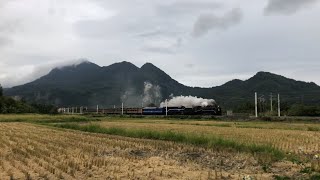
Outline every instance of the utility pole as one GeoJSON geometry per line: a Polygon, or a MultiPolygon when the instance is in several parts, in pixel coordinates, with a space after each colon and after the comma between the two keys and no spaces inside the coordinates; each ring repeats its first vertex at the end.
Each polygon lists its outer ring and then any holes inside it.
{"type": "Polygon", "coordinates": [[[97,105],[97,110],[96,108],[97,111],[97,115],[99,111],[99,105],[97,105]]]}
{"type": "Polygon", "coordinates": [[[258,117],[258,113],[257,100],[257,92],[255,92],[255,117],[258,117]]]}
{"type": "Polygon", "coordinates": [[[280,111],[281,113],[280,108],[280,94],[278,94],[278,116],[280,117],[281,116],[280,111]]]}
{"type": "Polygon", "coordinates": [[[273,111],[273,103],[272,105],[273,101],[272,103],[273,99],[273,96],[271,92],[270,97],[270,104],[271,108],[270,106],[271,110],[270,110],[272,114],[273,111]]]}
{"type": "Polygon", "coordinates": [[[122,104],[122,116],[123,114],[123,102],[122,104]]]}
{"type": "Polygon", "coordinates": [[[167,115],[168,112],[168,103],[166,98],[165,102],[166,106],[166,117],[168,114],[167,115]]]}

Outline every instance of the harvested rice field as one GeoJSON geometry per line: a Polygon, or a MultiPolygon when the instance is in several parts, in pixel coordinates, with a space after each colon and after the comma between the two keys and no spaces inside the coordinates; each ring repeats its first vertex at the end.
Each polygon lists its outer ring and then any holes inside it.
{"type": "Polygon", "coordinates": [[[215,136],[236,141],[242,143],[255,144],[259,144],[261,145],[266,144],[284,151],[292,153],[299,153],[316,154],[320,152],[320,126],[317,124],[311,124],[291,123],[293,124],[274,122],[276,123],[262,123],[256,122],[255,127],[252,122],[248,123],[239,123],[203,121],[184,121],[165,120],[161,121],[157,120],[153,121],[152,120],[138,121],[105,121],[95,123],[103,127],[115,127],[133,129],[146,129],[160,131],[167,131],[167,130],[201,135],[202,136],[215,136]],[[312,131],[308,130],[308,127],[312,127],[316,128],[319,127],[319,131],[312,131]]]}
{"type": "Polygon", "coordinates": [[[300,129],[293,130],[289,125],[287,129],[283,124],[278,126],[263,122],[228,122],[214,121],[141,119],[115,118],[98,118],[78,116],[26,116],[22,115],[13,117],[8,115],[0,117],[0,179],[115,179],[197,179],[201,180],[214,179],[282,179],[286,178],[297,179],[319,179],[319,137],[319,131],[310,131],[302,124],[290,124],[300,129]],[[271,150],[285,154],[276,158],[272,158],[272,151],[261,151],[261,148],[266,148],[270,146],[271,150]],[[210,140],[219,137],[217,144],[209,144],[216,141],[209,141],[208,145],[200,139],[210,140]],[[180,138],[171,138],[166,135],[176,137],[180,138]],[[194,139],[189,137],[200,137],[194,139]]]}

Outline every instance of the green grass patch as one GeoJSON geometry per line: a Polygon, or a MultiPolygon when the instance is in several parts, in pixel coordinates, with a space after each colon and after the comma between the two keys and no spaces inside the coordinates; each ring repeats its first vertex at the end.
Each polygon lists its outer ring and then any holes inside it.
{"type": "Polygon", "coordinates": [[[302,171],[299,172],[304,173],[311,174],[313,171],[311,167],[306,167],[300,170],[302,171]]]}
{"type": "Polygon", "coordinates": [[[275,175],[273,176],[275,180],[290,180],[291,178],[287,176],[283,176],[275,175]]]}
{"type": "Polygon", "coordinates": [[[0,122],[19,122],[38,123],[42,124],[53,123],[62,123],[81,122],[85,122],[101,120],[98,118],[92,118],[84,116],[76,115],[47,115],[31,114],[17,115],[13,114],[11,115],[0,115],[0,122]]]}
{"type": "Polygon", "coordinates": [[[208,124],[194,123],[186,123],[180,122],[182,123],[171,123],[173,124],[188,125],[203,126],[207,126],[222,127],[232,127],[232,124],[228,123],[222,123],[208,124]]]}
{"type": "Polygon", "coordinates": [[[320,127],[312,127],[310,126],[306,129],[309,131],[320,131],[320,127]]]}
{"type": "Polygon", "coordinates": [[[283,159],[286,156],[283,152],[270,146],[266,145],[246,144],[242,144],[235,141],[223,139],[219,137],[190,134],[171,131],[159,131],[140,129],[129,129],[114,127],[106,128],[96,124],[81,125],[74,123],[67,123],[63,124],[53,124],[55,127],[71,129],[89,132],[106,134],[145,139],[162,140],[178,142],[187,144],[209,148],[213,148],[217,150],[231,150],[241,152],[245,152],[260,156],[267,156],[269,160],[272,161],[283,159]]]}
{"type": "Polygon", "coordinates": [[[96,121],[98,120],[90,119],[89,119],[85,117],[72,117],[68,118],[62,118],[50,119],[36,120],[31,122],[36,123],[45,124],[50,123],[64,123],[81,122],[85,122],[96,121]]]}
{"type": "Polygon", "coordinates": [[[320,174],[315,174],[311,176],[310,179],[311,180],[319,180],[320,178],[320,174]]]}

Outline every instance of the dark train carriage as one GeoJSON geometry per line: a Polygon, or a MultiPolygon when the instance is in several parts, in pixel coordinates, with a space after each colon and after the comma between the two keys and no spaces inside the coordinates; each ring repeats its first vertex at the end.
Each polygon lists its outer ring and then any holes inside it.
{"type": "MultiPolygon", "coordinates": [[[[170,115],[183,115],[185,111],[185,107],[181,106],[183,107],[167,107],[167,114],[170,115]]],[[[164,109],[166,109],[165,107],[164,109]]]]}
{"type": "Polygon", "coordinates": [[[103,113],[108,114],[121,114],[122,113],[122,109],[120,108],[106,108],[108,109],[103,109],[103,113]]]}
{"type": "Polygon", "coordinates": [[[82,111],[85,113],[97,113],[97,109],[90,108],[86,108],[82,111]]]}
{"type": "Polygon", "coordinates": [[[124,114],[136,114],[137,115],[142,114],[142,108],[125,108],[124,110],[124,114]]]}
{"type": "Polygon", "coordinates": [[[164,115],[165,113],[165,108],[150,107],[146,107],[142,109],[142,114],[145,115],[164,115]]]}
{"type": "MultiPolygon", "coordinates": [[[[183,106],[179,107],[167,107],[167,114],[170,115],[221,115],[222,113],[221,109],[219,106],[213,105],[214,106],[209,106],[203,107],[199,106],[191,108],[187,108],[183,106]]],[[[166,107],[160,107],[162,108],[156,107],[147,107],[143,108],[123,108],[123,114],[134,115],[165,115],[166,113],[166,107]]],[[[98,113],[109,114],[117,114],[121,115],[122,113],[122,108],[107,108],[103,109],[99,109],[98,113]]],[[[97,109],[91,109],[85,108],[84,111],[86,113],[97,113],[97,109]]]]}
{"type": "Polygon", "coordinates": [[[210,106],[202,107],[198,106],[200,107],[194,107],[195,114],[206,115],[221,115],[221,108],[218,106],[210,106]]]}
{"type": "Polygon", "coordinates": [[[186,115],[195,115],[195,112],[193,108],[185,108],[183,114],[186,115]]]}
{"type": "MultiPolygon", "coordinates": [[[[142,114],[142,108],[123,108],[123,114],[142,114]]],[[[122,108],[106,108],[108,109],[104,109],[103,108],[102,113],[107,114],[122,114],[122,108]]]]}

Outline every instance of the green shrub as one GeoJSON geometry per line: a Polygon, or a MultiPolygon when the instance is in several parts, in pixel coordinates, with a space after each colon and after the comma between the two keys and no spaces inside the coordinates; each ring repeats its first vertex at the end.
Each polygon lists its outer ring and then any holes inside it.
{"type": "Polygon", "coordinates": [[[277,180],[289,180],[292,178],[285,176],[274,175],[274,179],[277,180]]]}
{"type": "Polygon", "coordinates": [[[310,106],[295,104],[297,105],[293,105],[289,108],[288,113],[288,115],[293,116],[320,116],[320,106],[310,106]]]}

